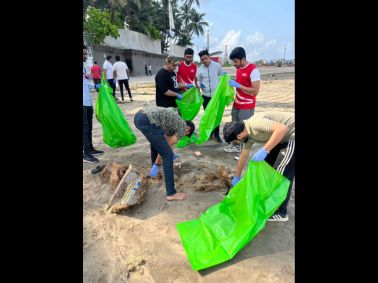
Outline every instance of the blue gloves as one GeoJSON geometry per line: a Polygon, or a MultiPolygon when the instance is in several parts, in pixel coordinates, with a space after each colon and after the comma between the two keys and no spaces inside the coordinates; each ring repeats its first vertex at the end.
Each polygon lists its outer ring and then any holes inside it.
{"type": "Polygon", "coordinates": [[[268,153],[263,146],[259,151],[256,152],[252,158],[253,161],[263,161],[266,157],[268,154],[268,153]]]}
{"type": "Polygon", "coordinates": [[[199,85],[201,89],[204,89],[205,87],[205,85],[201,82],[200,81],[199,85]]]}
{"type": "Polygon", "coordinates": [[[180,158],[180,155],[178,154],[174,154],[173,158],[173,162],[174,161],[179,158],[180,158]]]}
{"type": "Polygon", "coordinates": [[[191,88],[195,86],[192,84],[186,84],[186,88],[191,88]]]}
{"type": "Polygon", "coordinates": [[[232,186],[234,186],[240,181],[240,177],[236,176],[234,176],[231,183],[232,183],[232,186]]]}
{"type": "Polygon", "coordinates": [[[182,98],[182,94],[178,93],[177,98],[177,99],[181,100],[182,98]]]}
{"type": "Polygon", "coordinates": [[[241,85],[234,80],[230,80],[229,83],[230,86],[233,87],[240,88],[241,85]]]}
{"type": "Polygon", "coordinates": [[[158,173],[158,165],[156,164],[154,164],[151,169],[150,174],[149,176],[152,177],[156,177],[158,173]]]}
{"type": "Polygon", "coordinates": [[[96,91],[97,90],[101,87],[101,84],[96,84],[95,87],[96,91]]]}

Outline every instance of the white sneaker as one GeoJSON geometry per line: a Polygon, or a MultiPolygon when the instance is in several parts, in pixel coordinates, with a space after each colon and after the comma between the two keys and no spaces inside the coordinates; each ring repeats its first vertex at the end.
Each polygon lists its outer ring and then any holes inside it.
{"type": "Polygon", "coordinates": [[[278,221],[283,222],[288,221],[288,216],[286,215],[282,216],[280,213],[277,213],[273,214],[269,219],[268,217],[267,221],[278,221]]]}

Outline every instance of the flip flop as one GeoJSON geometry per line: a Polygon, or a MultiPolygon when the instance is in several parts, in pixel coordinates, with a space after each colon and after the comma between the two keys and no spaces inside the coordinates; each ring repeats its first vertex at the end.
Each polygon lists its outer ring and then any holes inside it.
{"type": "Polygon", "coordinates": [[[104,169],[105,165],[100,165],[96,166],[96,168],[91,170],[91,173],[94,174],[98,173],[102,171],[104,169]]]}

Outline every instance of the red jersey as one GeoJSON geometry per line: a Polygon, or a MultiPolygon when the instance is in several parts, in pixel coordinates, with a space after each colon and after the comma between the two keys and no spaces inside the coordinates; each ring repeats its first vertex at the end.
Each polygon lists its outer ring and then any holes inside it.
{"type": "MultiPolygon", "coordinates": [[[[237,88],[235,99],[233,106],[237,109],[242,110],[254,109],[256,104],[256,96],[252,94],[247,93],[237,88]]],[[[253,85],[250,77],[252,72],[256,67],[254,64],[250,63],[248,65],[243,68],[238,68],[236,72],[236,82],[237,82],[246,87],[252,87],[253,85]]]]}
{"type": "Polygon", "coordinates": [[[97,79],[101,79],[101,70],[99,66],[97,65],[93,65],[90,70],[91,70],[92,78],[97,79]]]}
{"type": "Polygon", "coordinates": [[[195,79],[196,75],[197,67],[194,63],[192,63],[188,66],[186,65],[184,61],[181,61],[178,66],[177,79],[178,82],[181,83],[195,84],[195,79]]]}

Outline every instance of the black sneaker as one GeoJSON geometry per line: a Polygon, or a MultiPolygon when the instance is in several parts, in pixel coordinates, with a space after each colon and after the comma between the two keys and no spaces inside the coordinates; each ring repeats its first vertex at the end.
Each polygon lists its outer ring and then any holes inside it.
{"type": "Polygon", "coordinates": [[[217,143],[222,143],[222,139],[218,136],[219,137],[215,136],[214,138],[217,143]]]}
{"type": "Polygon", "coordinates": [[[88,155],[83,157],[83,162],[92,163],[98,163],[99,161],[99,160],[91,155],[88,155]]]}
{"type": "Polygon", "coordinates": [[[268,217],[268,221],[279,221],[284,222],[288,221],[288,217],[289,216],[285,215],[284,216],[279,213],[274,213],[269,219],[268,217]]]}
{"type": "Polygon", "coordinates": [[[92,149],[90,153],[92,155],[96,155],[97,156],[105,154],[104,153],[104,152],[99,150],[93,149],[92,149]]]}

